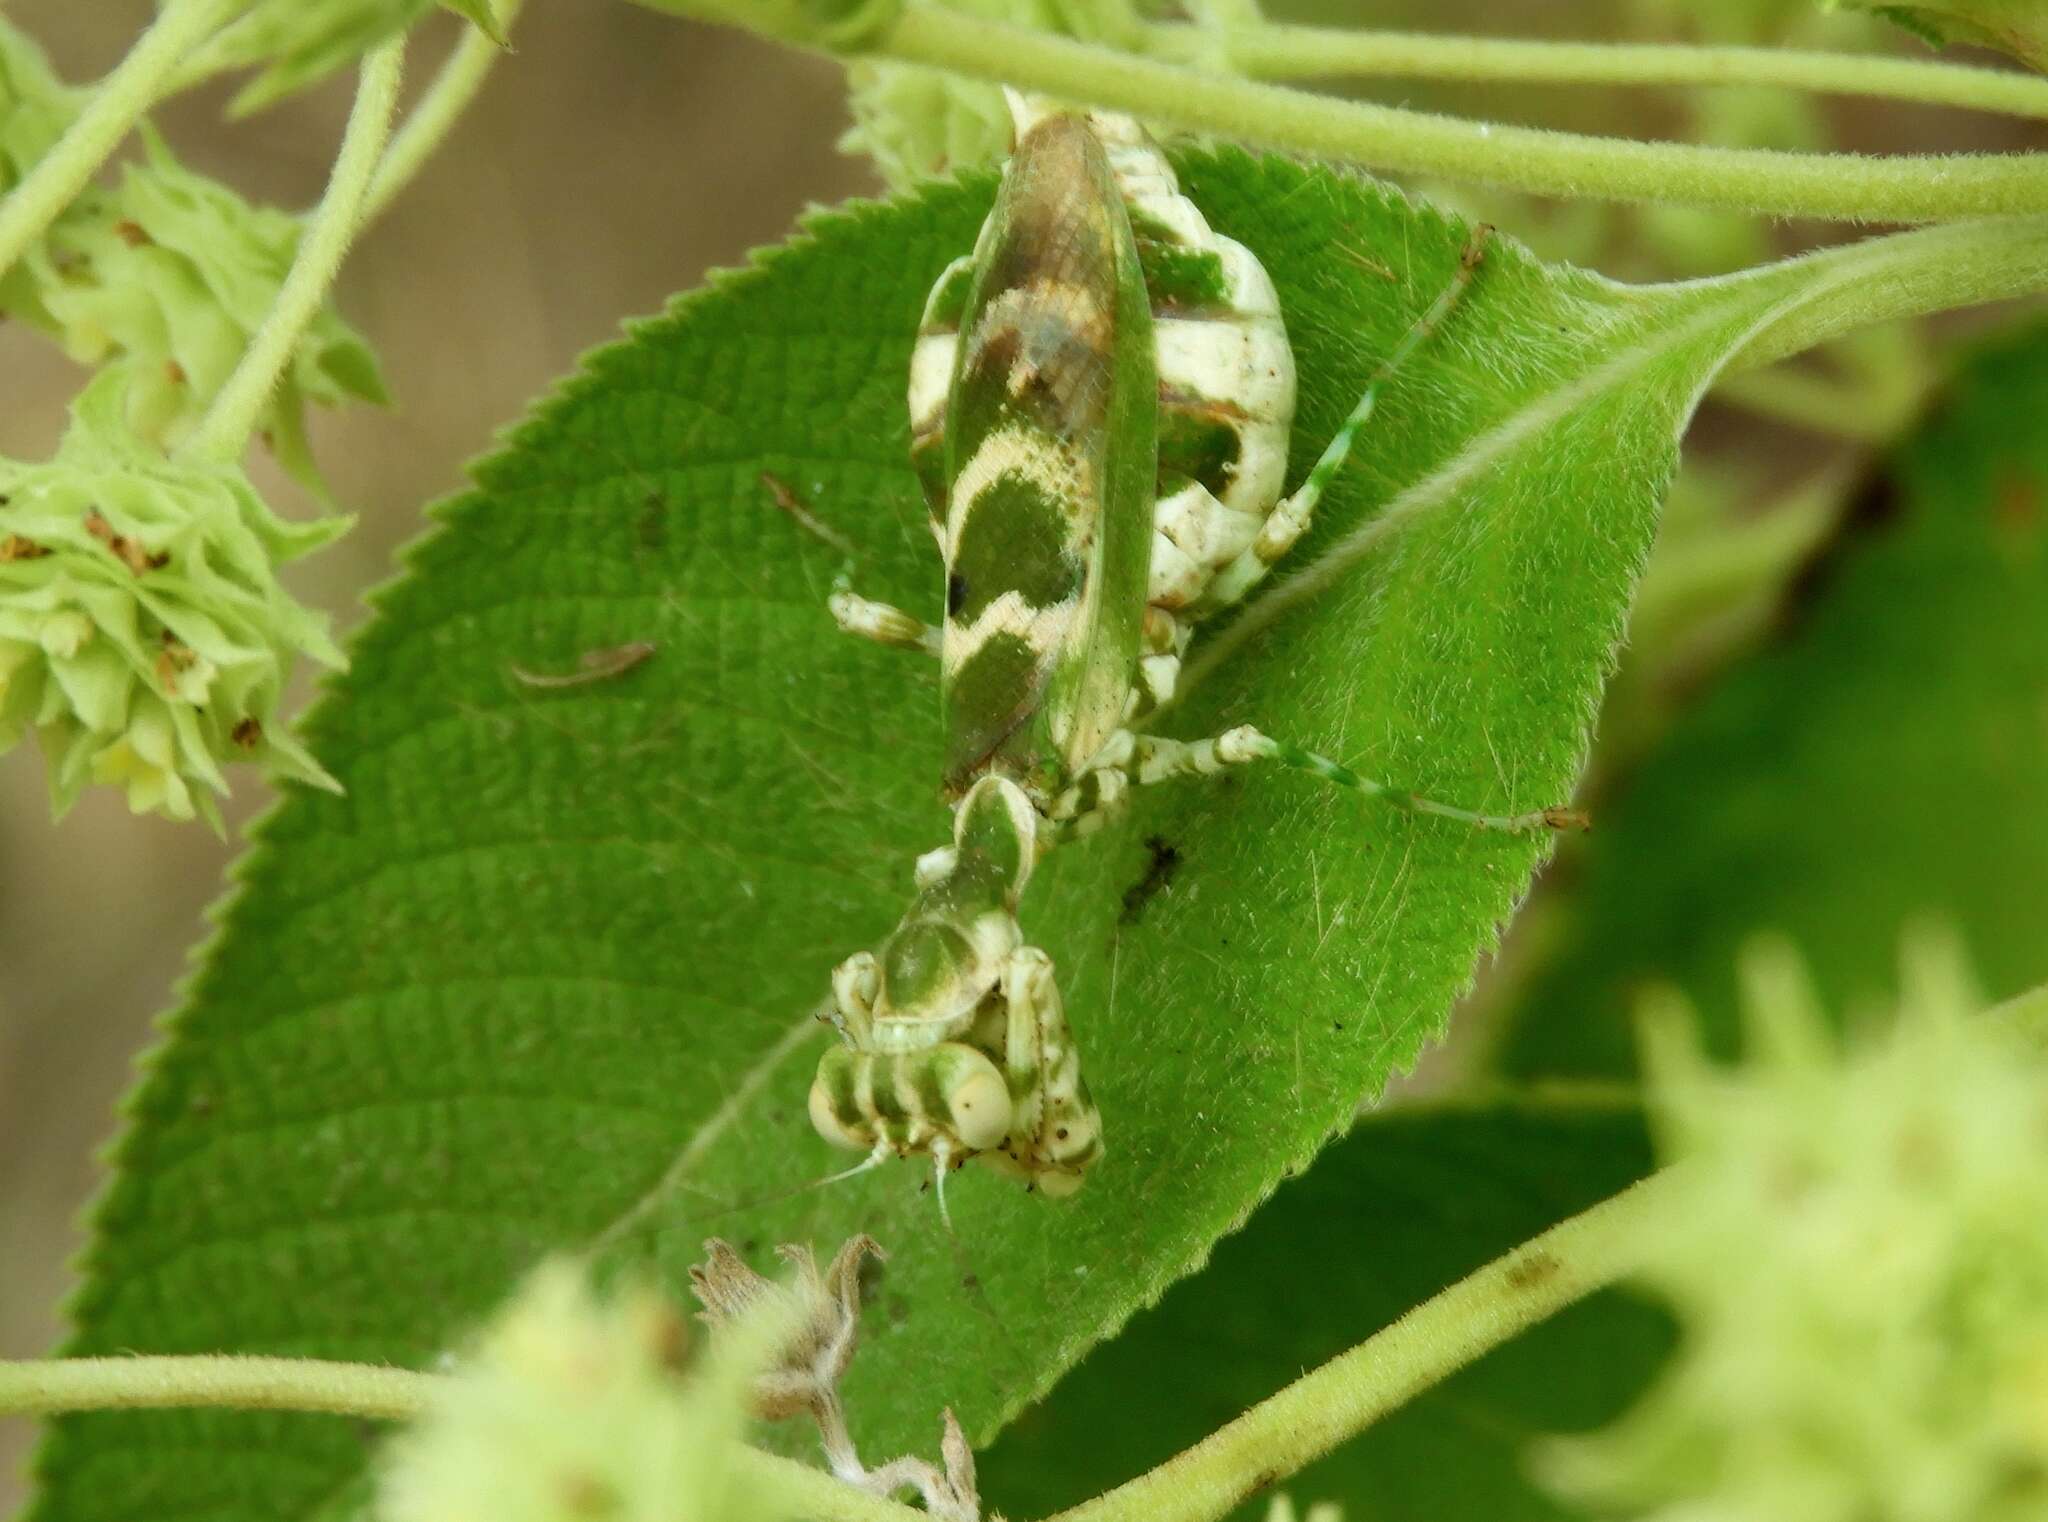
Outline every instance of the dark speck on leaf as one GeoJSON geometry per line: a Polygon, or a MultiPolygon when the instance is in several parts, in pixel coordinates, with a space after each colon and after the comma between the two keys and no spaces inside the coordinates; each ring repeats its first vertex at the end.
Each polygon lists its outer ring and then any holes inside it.
{"type": "Polygon", "coordinates": [[[658,550],[666,546],[667,534],[663,499],[658,496],[650,495],[645,502],[636,526],[636,536],[641,547],[650,550],[658,550]]]}
{"type": "Polygon", "coordinates": [[[1183,861],[1181,852],[1162,837],[1155,835],[1144,841],[1150,857],[1144,872],[1124,893],[1119,923],[1126,925],[1135,924],[1149,901],[1166,888],[1183,861]]]}

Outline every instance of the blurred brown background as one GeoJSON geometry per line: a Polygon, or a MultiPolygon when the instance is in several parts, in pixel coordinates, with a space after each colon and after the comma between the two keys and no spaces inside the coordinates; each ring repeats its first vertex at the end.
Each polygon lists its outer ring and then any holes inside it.
{"type": "MultiPolygon", "coordinates": [[[[388,575],[393,547],[419,532],[421,506],[459,484],[461,465],[586,349],[753,246],[781,238],[804,206],[878,189],[868,170],[832,148],[845,116],[838,70],[824,62],[609,0],[534,0],[482,97],[435,159],[351,256],[336,299],[381,355],[396,407],[312,415],[315,448],[337,497],[362,520],[352,536],[298,570],[295,587],[346,631],[360,619],[359,593],[388,575]]],[[[0,1357],[40,1356],[55,1343],[80,1208],[95,1184],[95,1152],[112,1134],[114,1105],[218,893],[232,849],[199,827],[131,817],[119,797],[95,790],[59,828],[49,823],[40,758],[31,745],[0,761],[0,1357]]],[[[318,198],[349,101],[346,76],[240,126],[220,122],[221,88],[178,101],[158,116],[183,158],[261,201],[302,208],[318,198]]],[[[82,374],[35,333],[0,326],[0,452],[29,459],[48,455],[82,374]]],[[[13,0],[8,17],[44,43],[65,78],[87,81],[116,60],[153,12],[152,0],[13,0]]],[[[29,1424],[0,1420],[0,1516],[17,1504],[29,1424]]],[[[456,30],[437,19],[408,57],[410,87],[423,86],[456,30]]],[[[231,821],[263,805],[261,785],[242,776],[231,821]]]]}
{"type": "MultiPolygon", "coordinates": [[[[429,168],[350,257],[337,300],[382,355],[396,408],[312,416],[314,444],[338,498],[362,517],[357,533],[300,570],[295,586],[346,630],[358,622],[360,591],[387,576],[393,547],[418,533],[421,506],[458,485],[461,464],[583,351],[749,248],[781,237],[804,206],[878,189],[868,170],[833,150],[846,113],[834,65],[608,0],[530,0],[511,55],[429,168]]],[[[55,1343],[80,1208],[95,1184],[95,1151],[114,1130],[113,1108],[217,896],[232,849],[198,827],[130,817],[117,796],[91,793],[60,829],[49,824],[40,759],[30,747],[0,762],[0,1358],[40,1355],[55,1343]]],[[[317,198],[349,99],[345,77],[239,126],[220,122],[225,86],[181,99],[158,116],[182,155],[255,199],[302,208],[317,198]]],[[[1465,26],[1502,35],[1651,36],[1733,40],[1714,16],[1758,9],[1721,0],[1593,0],[1566,8],[1549,0],[1304,0],[1270,9],[1350,24],[1465,26]]],[[[1587,130],[1729,137],[1673,99],[1642,91],[1441,89],[1397,82],[1371,92],[1380,98],[1587,130]]],[[[80,375],[34,333],[0,326],[0,451],[32,459],[49,453],[80,375]]],[[[1825,122],[1836,140],[1875,150],[2041,146],[2040,127],[1885,104],[1828,103],[1825,122]]],[[[153,12],[152,0],[11,0],[8,16],[43,41],[68,79],[91,79],[118,57],[153,12]]],[[[14,1508],[28,1425],[0,1422],[0,1515],[14,1508]]],[[[409,73],[417,89],[456,33],[439,17],[416,43],[409,73]]],[[[1619,274],[1648,274],[1628,227],[1588,257],[1619,274]]],[[[264,801],[254,779],[243,779],[230,820],[243,820],[264,801]]],[[[1837,230],[1777,227],[1766,236],[1780,248],[1837,230]]],[[[1493,206],[1504,226],[1544,245],[1537,222],[1493,206]]],[[[1763,437],[1767,453],[1801,452],[1808,444],[1779,430],[1763,437]]]]}

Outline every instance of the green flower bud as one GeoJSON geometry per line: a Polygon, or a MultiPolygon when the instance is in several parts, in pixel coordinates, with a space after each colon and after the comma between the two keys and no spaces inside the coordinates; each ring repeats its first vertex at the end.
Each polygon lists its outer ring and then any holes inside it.
{"type": "Polygon", "coordinates": [[[83,104],[85,93],[65,86],[52,69],[37,43],[0,17],[0,194],[12,189],[55,144],[83,104]]]}
{"type": "Polygon", "coordinates": [[[855,60],[846,67],[853,124],[838,142],[842,152],[867,155],[890,188],[904,190],[927,178],[954,170],[997,164],[1008,154],[1011,138],[1010,118],[1000,87],[913,65],[855,60]]]}
{"type": "Polygon", "coordinates": [[[744,1432],[746,1389],[764,1351],[782,1328],[754,1321],[745,1334],[686,1364],[688,1322],[651,1290],[630,1290],[606,1300],[593,1293],[581,1268],[560,1262],[540,1268],[486,1331],[424,1417],[390,1445],[382,1468],[375,1514],[384,1522],[671,1522],[687,1518],[766,1522],[770,1511],[737,1474],[733,1454],[744,1432]]]}
{"type": "Polygon", "coordinates": [[[276,712],[295,652],[338,667],[344,662],[322,618],[293,600],[276,581],[277,566],[327,543],[349,526],[345,517],[290,524],[267,508],[239,467],[167,459],[130,431],[125,420],[126,366],[114,366],[95,379],[74,403],[72,424],[52,462],[31,464],[0,459],[0,753],[34,730],[46,753],[54,811],[63,814],[89,781],[124,787],[132,808],[187,820],[201,813],[219,829],[214,795],[227,792],[222,763],[255,760],[272,774],[338,790],[338,784],[283,729],[276,712]]]}
{"type": "Polygon", "coordinates": [[[501,6],[502,0],[438,0],[442,7],[466,20],[484,34],[487,38],[501,47],[509,47],[501,6]]]}
{"type": "Polygon", "coordinates": [[[1750,1064],[1733,1072],[1710,1067],[1694,1045],[1689,1011],[1673,997],[1648,1025],[1647,1063],[1664,1154],[1691,1170],[1692,1198],[1652,1244],[1644,1277],[1670,1304],[1683,1330],[1680,1347],[1650,1395],[1605,1434],[1541,1450],[1541,1468],[1552,1485],[1580,1502],[1656,1522],[2016,1522],[2048,1515],[2048,1082],[2048,1055],[2010,1023],[1983,1016],[1959,951],[1949,939],[1921,934],[1906,945],[1898,1021],[1884,1041],[1841,1056],[1796,953],[1781,942],[1755,945],[1742,961],[1750,1064]]]}
{"type": "MultiPolygon", "coordinates": [[[[128,362],[128,426],[142,438],[168,449],[197,423],[270,311],[298,246],[300,218],[250,205],[229,189],[181,167],[156,135],[144,128],[145,160],[126,167],[118,188],[88,187],[11,269],[0,274],[0,315],[17,317],[50,334],[82,363],[128,362]]],[[[329,308],[314,317],[258,424],[283,466],[303,483],[320,488],[303,430],[306,401],[334,405],[351,398],[382,404],[388,399],[374,356],[362,339],[329,308]]],[[[84,95],[60,83],[33,42],[0,20],[0,193],[15,185],[53,145],[74,118],[84,95]]]]}
{"type": "Polygon", "coordinates": [[[483,29],[495,41],[504,42],[496,0],[321,0],[317,5],[301,0],[257,0],[202,48],[188,71],[194,77],[253,68],[262,69],[229,103],[230,116],[249,115],[316,83],[418,22],[440,4],[483,29]]]}
{"type": "MultiPolygon", "coordinates": [[[[127,167],[118,190],[88,189],[0,286],[0,305],[56,335],[74,358],[91,365],[122,357],[129,361],[128,424],[138,436],[168,449],[196,424],[269,312],[296,250],[301,221],[280,211],[252,206],[224,186],[181,167],[153,133],[145,132],[146,160],[127,167]]],[[[310,324],[265,413],[262,427],[278,459],[302,481],[315,481],[302,421],[305,401],[335,404],[350,397],[382,404],[388,397],[369,346],[329,308],[310,324]]]]}
{"type": "MultiPolygon", "coordinates": [[[[890,187],[900,190],[937,174],[1000,163],[1011,147],[1012,125],[1001,87],[914,65],[854,60],[847,66],[853,126],[839,140],[843,152],[867,154],[890,187]]],[[[1059,33],[1087,41],[1126,41],[1134,17],[1129,0],[946,0],[948,8],[981,18],[1059,33]]]]}

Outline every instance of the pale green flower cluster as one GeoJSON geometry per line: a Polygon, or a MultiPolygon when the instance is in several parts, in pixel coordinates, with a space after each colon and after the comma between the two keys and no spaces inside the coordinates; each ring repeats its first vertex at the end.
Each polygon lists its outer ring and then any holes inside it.
{"type": "Polygon", "coordinates": [[[202,48],[190,71],[196,76],[254,68],[262,70],[230,101],[229,112],[238,115],[252,113],[315,83],[355,61],[372,48],[412,26],[440,5],[461,15],[501,40],[494,0],[318,0],[258,0],[202,48]]]}
{"type": "MultiPolygon", "coordinates": [[[[125,168],[116,187],[88,187],[0,281],[0,312],[52,334],[76,360],[125,369],[129,426],[141,437],[168,448],[194,426],[271,308],[296,249],[302,223],[284,212],[250,205],[228,188],[181,167],[158,138],[145,132],[146,158],[125,168]]],[[[305,401],[387,400],[374,357],[365,342],[329,308],[309,326],[262,419],[261,427],[278,458],[303,482],[316,483],[302,422],[305,401]]],[[[18,182],[69,124],[81,95],[59,83],[33,41],[0,20],[0,190],[18,182]]]]}
{"type": "Polygon", "coordinates": [[[581,1268],[559,1262],[539,1270],[485,1333],[426,1416],[393,1443],[383,1466],[376,1511],[381,1522],[590,1522],[768,1522],[771,1507],[740,1476],[734,1458],[745,1428],[747,1387],[780,1327],[757,1321],[746,1332],[689,1359],[688,1323],[652,1291],[628,1291],[606,1300],[593,1293],[581,1268]]]}
{"type": "Polygon", "coordinates": [[[1781,944],[1759,945],[1744,961],[1749,1065],[1733,1071],[1710,1068],[1693,1045],[1689,1015],[1668,1009],[1652,1025],[1649,1066],[1665,1154],[1693,1173],[1691,1204],[1653,1245],[1646,1280],[1670,1302],[1684,1333],[1669,1369],[1640,1404],[1606,1433],[1540,1453],[1545,1477],[1576,1501],[1649,1522],[2026,1522],[2048,1515],[2048,1053],[1998,1017],[1982,1015],[1959,951],[1946,939],[1925,935],[1908,942],[1897,1023],[1882,1042],[1839,1053],[1797,955],[1781,944]]]}
{"type": "Polygon", "coordinates": [[[292,599],[277,582],[276,566],[321,546],[348,527],[343,517],[288,524],[265,505],[238,466],[168,459],[127,427],[123,369],[103,371],[74,402],[72,423],[53,461],[29,464],[0,459],[0,754],[33,730],[45,751],[53,808],[64,813],[90,781],[124,787],[131,808],[188,820],[198,813],[220,827],[213,794],[227,792],[223,763],[255,760],[277,775],[328,787],[338,785],[277,723],[278,702],[296,652],[336,667],[344,663],[321,618],[292,599]]]}
{"type": "Polygon", "coordinates": [[[57,141],[81,108],[85,92],[64,85],[51,69],[43,52],[28,38],[0,18],[0,195],[12,190],[57,141]]]}
{"type": "MultiPolygon", "coordinates": [[[[1001,162],[1011,147],[1011,119],[1000,87],[920,66],[854,59],[847,65],[853,125],[839,142],[843,151],[868,155],[891,188],[903,189],[932,176],[1001,162]]],[[[1133,13],[1129,0],[946,0],[949,8],[986,19],[1068,35],[1084,41],[1118,41],[1130,28],[1133,13]]]]}

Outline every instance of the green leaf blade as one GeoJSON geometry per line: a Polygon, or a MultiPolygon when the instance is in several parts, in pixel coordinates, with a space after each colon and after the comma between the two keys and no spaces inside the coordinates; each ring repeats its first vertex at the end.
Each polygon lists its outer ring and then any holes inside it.
{"type": "Polygon", "coordinates": [[[1825,1008],[1847,1010],[1893,1002],[1901,932],[1919,918],[1944,918],[1961,933],[1990,997],[2007,997],[2048,977],[2038,911],[2048,885],[2048,735],[2040,721],[2040,694],[2048,688],[2048,549],[2040,503],[2048,499],[2048,455],[2037,430],[2013,424],[2048,409],[2048,346],[2037,327],[1977,355],[1922,431],[1870,481],[1837,541],[1803,578],[1773,642],[1717,682],[1667,734],[1657,755],[1624,778],[1587,853],[1553,953],[1522,991],[1500,1061],[1517,1076],[1620,1077],[1633,1071],[1636,1000],[1653,982],[1677,985],[1698,1005],[1708,1046],[1725,1058],[1738,1050],[1737,952],[1751,935],[1768,931],[1790,936],[1810,965],[1825,1008]]]}
{"type": "MultiPolygon", "coordinates": [[[[1027,929],[1052,952],[1107,1128],[1108,1157],[1076,1200],[1053,1207],[973,1169],[953,1181],[950,1242],[915,1170],[889,1169],[821,1192],[790,1192],[845,1163],[809,1133],[803,1098],[826,1033],[810,1020],[834,962],[883,935],[905,902],[912,856],[943,840],[935,673],[836,634],[823,603],[851,540],[860,591],[932,615],[939,579],[905,445],[904,374],[924,290],[973,235],[990,196],[985,179],[843,214],[596,355],[486,462],[378,605],[308,736],[348,796],[294,795],[261,829],[237,895],[139,1094],[89,1256],[73,1351],[243,1349],[430,1362],[545,1252],[594,1248],[680,1284],[706,1233],[738,1240],[759,1263],[774,1242],[876,1234],[893,1257],[846,1393],[864,1452],[929,1449],[946,1403],[983,1439],[1207,1252],[1432,1039],[1546,846],[1394,813],[1279,770],[1156,790],[1117,831],[1055,854],[1026,904],[1027,929]],[[644,641],[655,655],[608,679],[539,688],[518,673],[573,674],[586,656],[644,641]],[[1125,907],[1150,870],[1147,835],[1171,842],[1182,866],[1148,902],[1125,907]],[[786,481],[830,537],[780,508],[761,471],[786,481]]],[[[1245,721],[1461,804],[1565,802],[1686,413],[1722,358],[1802,285],[1803,273],[1643,292],[1544,267],[1502,242],[1456,322],[1400,378],[1291,572],[1213,640],[1230,654],[1166,726],[1189,736],[1245,721]]],[[[1230,152],[1185,160],[1190,191],[1275,274],[1305,377],[1293,457],[1299,474],[1459,257],[1466,231],[1366,184],[1230,152]]],[[[116,1453],[163,1510],[204,1518],[299,1515],[361,1478],[362,1443],[345,1423],[191,1415],[68,1418],[42,1451],[39,1522],[103,1515],[94,1473],[116,1453]],[[193,1443],[261,1461],[186,1464],[193,1443]]]]}

